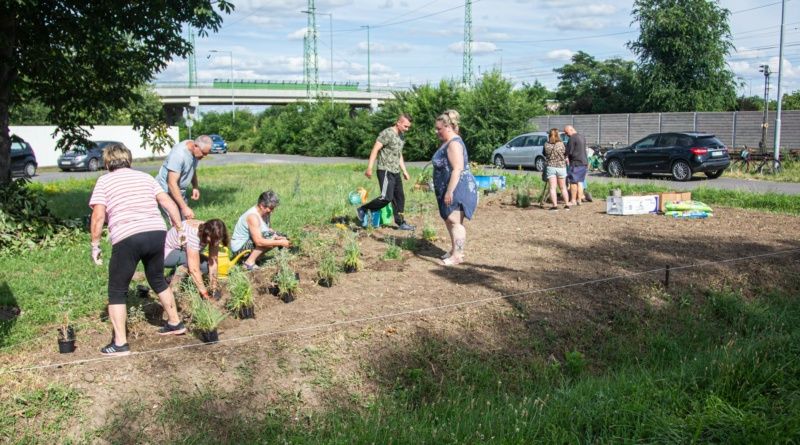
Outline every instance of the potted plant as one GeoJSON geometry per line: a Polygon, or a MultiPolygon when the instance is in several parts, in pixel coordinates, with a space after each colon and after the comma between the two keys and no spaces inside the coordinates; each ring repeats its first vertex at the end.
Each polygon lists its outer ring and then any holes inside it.
{"type": "Polygon", "coordinates": [[[347,273],[351,273],[359,271],[362,267],[360,257],[361,254],[359,245],[355,234],[348,237],[348,239],[345,245],[345,256],[343,264],[344,271],[347,273]]]}
{"type": "Polygon", "coordinates": [[[69,309],[63,309],[61,317],[61,326],[57,329],[58,333],[58,347],[60,353],[71,353],[75,351],[75,342],[76,340],[74,328],[71,324],[69,309]]]}
{"type": "Polygon", "coordinates": [[[199,294],[192,295],[192,321],[193,327],[199,334],[202,341],[206,343],[212,343],[219,341],[218,330],[218,326],[227,316],[218,309],[212,303],[201,298],[199,294]]]}
{"type": "Polygon", "coordinates": [[[414,190],[429,191],[433,190],[433,173],[432,166],[429,162],[423,169],[414,186],[414,190]]]}
{"type": "Polygon", "coordinates": [[[275,280],[277,287],[278,296],[286,303],[294,302],[295,296],[299,289],[299,274],[295,273],[289,264],[288,259],[285,255],[281,255],[278,264],[278,272],[275,277],[275,280]]]}
{"type": "Polygon", "coordinates": [[[251,285],[247,274],[240,268],[233,268],[229,274],[228,287],[230,294],[230,298],[227,303],[227,308],[241,319],[254,318],[254,300],[251,285]]]}
{"type": "Polygon", "coordinates": [[[141,284],[136,286],[136,288],[137,294],[139,298],[144,300],[149,299],[149,292],[150,290],[148,286],[142,285],[141,284]]]}
{"type": "Polygon", "coordinates": [[[317,273],[319,279],[318,284],[324,287],[332,287],[337,281],[339,272],[334,254],[331,252],[327,252],[320,262],[317,273]]]}

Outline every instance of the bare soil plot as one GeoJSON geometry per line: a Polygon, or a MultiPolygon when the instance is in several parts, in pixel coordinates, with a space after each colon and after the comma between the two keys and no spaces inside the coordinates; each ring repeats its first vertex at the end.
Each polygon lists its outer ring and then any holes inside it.
{"type": "MultiPolygon", "coordinates": [[[[225,416],[239,412],[258,413],[270,407],[285,406],[301,414],[341,403],[359,405],[387,387],[411,363],[425,363],[423,350],[427,339],[445,339],[480,352],[505,355],[511,360],[521,354],[539,354],[549,360],[562,360],[563,346],[587,343],[607,329],[620,311],[657,310],[680,296],[697,299],[709,286],[743,288],[747,292],[762,292],[776,286],[799,288],[800,217],[715,207],[715,217],[705,220],[678,220],[656,215],[622,217],[605,215],[605,202],[590,203],[569,211],[550,212],[534,207],[523,209],[512,207],[510,194],[482,198],[475,220],[468,223],[467,262],[457,267],[440,267],[438,258],[449,246],[443,224],[437,225],[440,240],[432,244],[421,242],[417,252],[404,252],[402,260],[382,261],[385,236],[401,237],[406,234],[384,227],[360,238],[365,270],[342,275],[340,284],[328,289],[315,285],[315,266],[308,259],[299,262],[302,292],[297,300],[286,305],[267,292],[271,271],[260,271],[253,276],[257,304],[255,320],[226,319],[221,328],[222,344],[188,347],[200,343],[195,337],[160,338],[152,331],[131,340],[134,356],[0,376],[0,396],[7,397],[26,388],[58,382],[81,391],[87,399],[83,421],[69,435],[104,425],[133,407],[145,412],[156,410],[171,390],[190,392],[204,387],[227,396],[207,401],[209,410],[220,413],[217,425],[209,427],[225,430],[225,416]],[[663,272],[608,279],[672,266],[670,289],[662,288],[663,272]],[[726,260],[753,256],[745,261],[718,263],[726,260]],[[754,257],[780,251],[781,255],[754,257]]],[[[78,352],[59,356],[52,341],[11,354],[0,354],[0,365],[13,367],[99,358],[98,349],[108,342],[108,327],[80,331],[78,352]]],[[[121,434],[172,434],[150,431],[154,427],[142,416],[121,434]]],[[[335,227],[321,229],[324,236],[335,237],[335,227]]],[[[135,441],[135,437],[113,436],[113,440],[135,441]]]]}

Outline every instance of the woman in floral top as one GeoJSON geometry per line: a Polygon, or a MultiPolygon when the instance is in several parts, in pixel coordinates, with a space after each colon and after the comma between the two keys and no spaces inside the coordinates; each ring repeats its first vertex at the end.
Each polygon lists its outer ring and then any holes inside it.
{"type": "MultiPolygon", "coordinates": [[[[561,139],[557,128],[551,128],[548,133],[548,140],[544,145],[544,151],[546,162],[546,174],[549,184],[550,197],[552,204],[550,211],[558,211],[556,185],[560,189],[565,203],[569,203],[565,180],[567,173],[567,159],[565,146],[561,139]]],[[[566,210],[570,209],[570,205],[565,205],[566,210]]]]}

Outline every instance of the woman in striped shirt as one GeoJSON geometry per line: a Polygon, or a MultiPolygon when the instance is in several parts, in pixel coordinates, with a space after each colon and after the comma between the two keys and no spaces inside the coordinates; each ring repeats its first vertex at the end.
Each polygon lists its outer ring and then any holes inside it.
{"type": "Polygon", "coordinates": [[[142,261],[149,285],[156,292],[163,307],[168,316],[168,321],[159,331],[159,335],[179,335],[185,333],[186,329],[178,315],[173,294],[163,276],[164,262],[163,250],[166,234],[166,227],[159,210],[159,205],[166,209],[174,227],[181,227],[179,211],[172,199],[165,193],[152,176],[129,168],[132,160],[131,152],[123,146],[115,144],[104,149],[103,160],[109,173],[98,178],[89,203],[92,209],[91,232],[92,258],[97,265],[102,264],[100,242],[104,224],[107,220],[112,251],[109,266],[108,293],[109,297],[108,312],[113,328],[112,342],[100,350],[103,355],[129,355],[130,351],[126,336],[126,324],[127,314],[126,299],[129,286],[138,263],[142,261]]]}

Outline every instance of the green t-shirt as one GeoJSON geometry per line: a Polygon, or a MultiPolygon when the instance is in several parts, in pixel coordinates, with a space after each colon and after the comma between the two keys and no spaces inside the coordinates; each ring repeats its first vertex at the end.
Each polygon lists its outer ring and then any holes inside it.
{"type": "Polygon", "coordinates": [[[378,153],[377,160],[377,169],[395,173],[400,173],[400,161],[402,154],[402,150],[405,142],[402,136],[395,132],[393,126],[383,130],[379,135],[377,139],[383,146],[378,153]]]}

